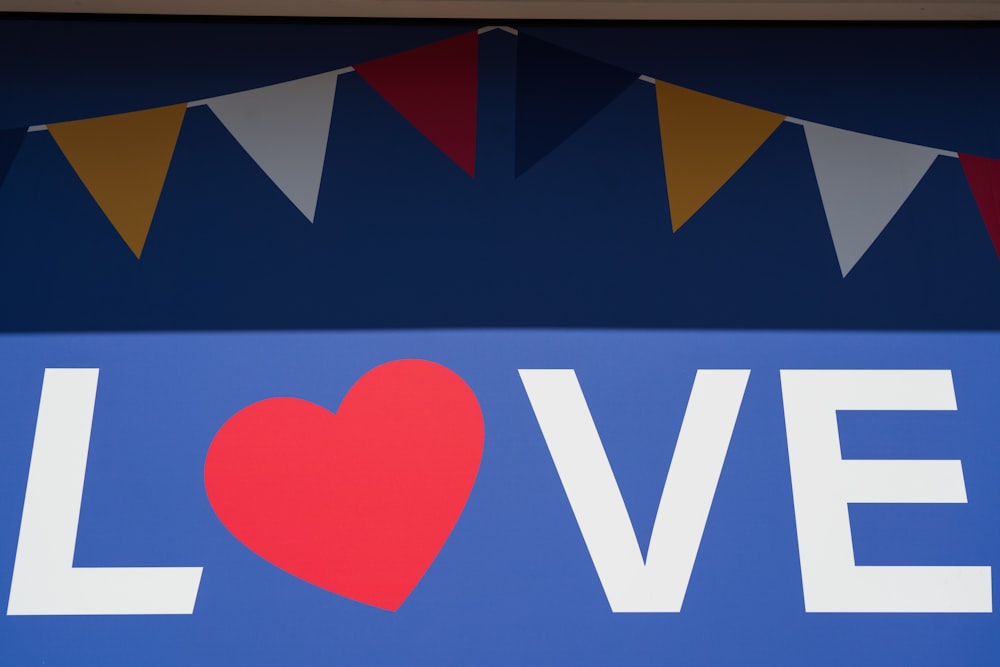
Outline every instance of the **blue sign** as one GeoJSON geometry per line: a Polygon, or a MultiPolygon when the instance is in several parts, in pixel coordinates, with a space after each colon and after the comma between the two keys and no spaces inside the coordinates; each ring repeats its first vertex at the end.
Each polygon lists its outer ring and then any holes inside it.
{"type": "MultiPolygon", "coordinates": [[[[1000,503],[997,489],[995,339],[991,335],[605,332],[508,332],[8,336],[3,342],[4,377],[0,383],[0,438],[4,441],[2,571],[13,573],[4,644],[5,661],[192,663],[342,660],[352,662],[606,663],[627,651],[630,660],[720,663],[756,659],[780,662],[990,662],[997,654],[992,567],[1000,558],[995,522],[1000,503]],[[456,407],[481,410],[485,436],[465,506],[436,556],[394,613],[370,598],[392,571],[344,595],[295,575],[289,552],[276,557],[229,513],[256,502],[251,494],[224,506],[206,460],[242,409],[276,397],[301,399],[338,415],[368,375],[406,359],[428,359],[466,383],[476,400],[456,407]]],[[[257,435],[283,452],[260,482],[261,495],[273,481],[304,504],[310,471],[287,466],[306,439],[286,437],[303,419],[266,431],[271,413],[259,423],[257,435]]],[[[313,526],[343,546],[361,538],[392,544],[404,561],[409,542],[333,520],[313,526]]],[[[341,483],[357,492],[393,471],[394,461],[376,455],[352,473],[370,481],[341,483]]],[[[400,406],[372,384],[372,423],[355,434],[363,438],[400,406]]],[[[375,437],[358,444],[344,431],[322,443],[329,450],[358,446],[388,451],[375,437]]],[[[253,466],[252,434],[243,433],[242,476],[253,466]]],[[[303,556],[331,563],[340,556],[320,551],[303,556]]],[[[369,497],[351,505],[351,512],[371,512],[369,497]]],[[[438,519],[431,507],[422,523],[433,532],[438,519]]],[[[433,403],[427,395],[408,394],[408,403],[433,403]]]]}

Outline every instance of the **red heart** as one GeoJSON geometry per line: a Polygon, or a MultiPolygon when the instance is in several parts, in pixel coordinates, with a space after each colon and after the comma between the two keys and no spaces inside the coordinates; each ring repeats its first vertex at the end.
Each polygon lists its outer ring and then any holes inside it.
{"type": "Polygon", "coordinates": [[[409,595],[442,547],[462,511],[475,480],[483,451],[484,423],[477,399],[466,383],[449,369],[431,362],[411,359],[382,364],[362,376],[345,396],[336,414],[308,401],[295,398],[273,398],[249,405],[230,418],[214,437],[205,462],[205,484],[210,504],[227,529],[252,551],[287,572],[327,590],[370,605],[395,611],[409,595]]]}

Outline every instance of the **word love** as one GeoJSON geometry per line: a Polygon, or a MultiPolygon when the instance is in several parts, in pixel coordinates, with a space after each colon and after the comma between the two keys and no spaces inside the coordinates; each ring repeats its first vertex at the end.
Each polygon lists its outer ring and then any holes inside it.
{"type": "MultiPolygon", "coordinates": [[[[470,388],[450,371],[432,363],[409,360],[383,365],[364,376],[346,396],[336,414],[299,399],[269,399],[238,412],[220,429],[209,451],[204,474],[210,501],[225,526],[252,551],[289,573],[331,591],[381,608],[394,609],[406,598],[446,540],[472,487],[482,448],[482,417],[470,388]],[[426,415],[412,432],[392,422],[406,413],[426,415]],[[423,465],[417,476],[432,475],[432,484],[424,489],[405,474],[409,465],[423,465]],[[432,451],[444,452],[424,465],[407,447],[432,451]],[[414,383],[426,376],[438,379],[440,387],[421,392],[414,383]],[[336,561],[330,551],[347,546],[354,552],[336,561]],[[361,442],[373,442],[383,454],[366,452],[361,442]],[[384,499],[390,510],[366,511],[384,499]],[[418,549],[406,551],[415,529],[418,549]],[[397,559],[376,561],[388,549],[397,559]]],[[[961,463],[955,460],[853,460],[842,458],[836,412],[851,410],[957,410],[950,370],[782,370],[780,375],[805,606],[806,612],[992,612],[990,566],[855,566],[848,503],[967,503],[961,463]]],[[[614,474],[574,371],[561,369],[520,370],[521,380],[613,612],[680,612],[748,380],[750,370],[699,370],[692,388],[656,514],[647,555],[643,558],[614,474]]],[[[44,381],[7,614],[191,614],[197,597],[202,568],[76,568],[72,566],[98,373],[96,369],[47,369],[44,381]]]]}

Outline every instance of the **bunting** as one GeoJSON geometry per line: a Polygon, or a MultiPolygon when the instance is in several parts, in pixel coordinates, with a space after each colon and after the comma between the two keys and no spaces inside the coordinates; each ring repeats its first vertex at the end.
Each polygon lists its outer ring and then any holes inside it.
{"type": "Polygon", "coordinates": [[[314,220],[326,152],[337,81],[337,72],[331,72],[210,99],[206,104],[234,138],[263,171],[310,222],[314,220]]]}
{"type": "Polygon", "coordinates": [[[993,159],[965,154],[959,154],[959,159],[995,249],[1000,257],[1000,160],[993,159]]]}
{"type": "Polygon", "coordinates": [[[453,38],[354,66],[357,73],[422,134],[470,176],[474,175],[475,163],[478,69],[478,32],[470,32],[453,38]]]}
{"type": "Polygon", "coordinates": [[[27,128],[15,128],[13,129],[0,130],[0,184],[2,184],[7,172],[19,149],[27,128]]]}
{"type": "Polygon", "coordinates": [[[899,210],[939,154],[938,150],[806,122],[804,129],[818,185],[842,275],[846,276],[899,210]]]}
{"type": "Polygon", "coordinates": [[[757,150],[783,121],[784,116],[715,97],[656,80],[655,85],[664,165],[672,227],[675,232],[721,188],[757,150]]]}
{"type": "Polygon", "coordinates": [[[519,33],[517,47],[515,122],[515,174],[519,176],[555,149],[616,98],[638,78],[637,74],[519,33]]]}
{"type": "Polygon", "coordinates": [[[174,150],[186,108],[185,104],[82,120],[50,124],[47,129],[89,192],[136,257],[141,255],[174,150]]]}
{"type": "Polygon", "coordinates": [[[520,176],[561,145],[638,79],[654,84],[671,225],[675,233],[742,168],[782,122],[801,123],[842,277],[848,274],[898,212],[938,156],[958,157],[998,255],[1000,251],[1000,160],[940,150],[839,129],[751,107],[638,74],[500,26],[491,26],[418,48],[330,72],[184,104],[40,126],[0,130],[0,185],[18,151],[26,131],[47,129],[88,191],[136,257],[142,254],[187,106],[205,104],[248,155],[309,222],[314,222],[325,162],[338,77],[353,70],[424,136],[471,177],[475,174],[478,79],[478,34],[500,29],[517,37],[515,99],[515,176],[520,176]]]}

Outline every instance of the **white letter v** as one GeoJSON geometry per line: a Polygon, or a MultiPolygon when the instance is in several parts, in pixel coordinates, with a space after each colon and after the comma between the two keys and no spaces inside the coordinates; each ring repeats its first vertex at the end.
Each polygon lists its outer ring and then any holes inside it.
{"type": "Polygon", "coordinates": [[[535,369],[518,371],[612,610],[616,612],[679,612],[681,608],[750,372],[746,370],[701,370],[697,372],[654,522],[647,557],[644,562],[624,501],[573,369],[535,369]]]}

